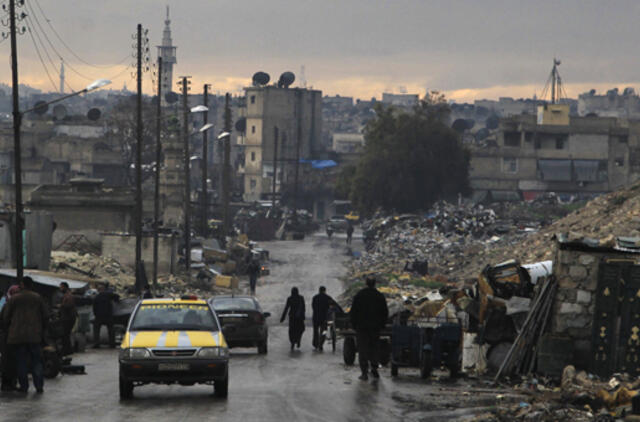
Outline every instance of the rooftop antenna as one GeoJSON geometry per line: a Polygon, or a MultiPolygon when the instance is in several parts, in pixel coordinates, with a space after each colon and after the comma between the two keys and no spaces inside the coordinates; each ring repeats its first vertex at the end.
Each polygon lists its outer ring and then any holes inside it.
{"type": "Polygon", "coordinates": [[[566,98],[566,93],[563,88],[562,84],[562,80],[558,70],[558,67],[562,62],[554,57],[552,70],[543,90],[540,98],[544,99],[549,88],[551,86],[550,99],[551,104],[558,104],[562,98],[566,98]]]}

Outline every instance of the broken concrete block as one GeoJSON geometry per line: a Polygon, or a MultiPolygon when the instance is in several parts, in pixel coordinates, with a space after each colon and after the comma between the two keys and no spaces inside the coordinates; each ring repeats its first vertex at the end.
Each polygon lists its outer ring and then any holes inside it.
{"type": "Polygon", "coordinates": [[[576,280],[581,280],[587,277],[587,271],[585,267],[577,265],[572,265],[569,269],[569,276],[576,280]]]}
{"type": "Polygon", "coordinates": [[[584,310],[583,306],[579,304],[573,303],[565,302],[560,305],[559,313],[564,314],[579,314],[583,312],[584,310]]]}
{"type": "Polygon", "coordinates": [[[217,287],[230,288],[234,289],[238,287],[238,281],[237,277],[220,275],[217,275],[215,279],[215,284],[217,287]]]}
{"type": "Polygon", "coordinates": [[[577,290],[576,293],[576,301],[577,303],[588,304],[591,302],[591,294],[589,291],[583,290],[577,290]]]}
{"type": "Polygon", "coordinates": [[[570,277],[565,276],[565,277],[560,278],[558,282],[561,289],[574,289],[577,287],[577,283],[570,277]]]}
{"type": "Polygon", "coordinates": [[[584,254],[579,257],[579,263],[586,266],[592,264],[594,261],[595,263],[595,257],[592,255],[584,254]]]}

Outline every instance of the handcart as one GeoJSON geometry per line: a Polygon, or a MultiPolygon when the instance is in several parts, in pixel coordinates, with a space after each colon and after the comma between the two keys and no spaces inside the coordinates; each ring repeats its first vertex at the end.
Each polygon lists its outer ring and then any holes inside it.
{"type": "MultiPolygon", "coordinates": [[[[328,332],[332,342],[332,348],[335,353],[337,338],[341,336],[344,340],[343,349],[343,360],[346,365],[353,365],[357,354],[357,346],[356,333],[351,324],[350,318],[347,313],[342,313],[334,312],[329,319],[328,324],[328,332]]],[[[391,333],[391,325],[389,324],[380,332],[379,355],[379,363],[386,366],[390,360],[391,349],[390,345],[391,333]]]]}
{"type": "Polygon", "coordinates": [[[421,377],[428,378],[434,367],[438,368],[444,365],[448,368],[452,377],[456,376],[460,369],[460,353],[462,334],[462,328],[457,318],[432,317],[428,318],[409,320],[404,324],[396,322],[391,328],[391,376],[397,376],[400,367],[406,368],[410,367],[419,368],[421,377]]]}

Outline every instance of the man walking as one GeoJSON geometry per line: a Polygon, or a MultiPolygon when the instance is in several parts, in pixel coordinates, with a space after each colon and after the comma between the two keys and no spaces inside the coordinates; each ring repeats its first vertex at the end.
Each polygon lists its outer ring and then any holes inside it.
{"type": "Polygon", "coordinates": [[[322,285],[319,289],[319,293],[312,297],[312,306],[313,314],[312,318],[313,322],[313,338],[312,343],[315,350],[323,351],[323,341],[322,334],[327,328],[328,313],[331,305],[336,302],[330,296],[326,294],[326,288],[322,285]]]}
{"type": "Polygon", "coordinates": [[[249,276],[250,292],[253,295],[255,295],[258,276],[260,275],[261,268],[259,262],[254,258],[252,258],[249,263],[247,268],[247,272],[249,276]]]}
{"type": "Polygon", "coordinates": [[[68,355],[73,352],[71,344],[71,334],[77,318],[77,311],[74,298],[67,282],[61,282],[59,287],[63,296],[60,305],[60,316],[63,327],[63,335],[62,339],[63,351],[63,355],[68,355]]]}
{"type": "Polygon", "coordinates": [[[352,236],[354,232],[354,228],[351,222],[349,221],[346,232],[347,236],[347,237],[346,241],[347,245],[351,245],[352,241],[352,236]]]}
{"type": "Polygon", "coordinates": [[[7,342],[15,351],[17,367],[17,374],[19,386],[18,391],[25,393],[28,391],[28,366],[30,362],[34,387],[38,393],[42,393],[44,384],[42,350],[41,344],[43,343],[48,314],[45,303],[39,294],[33,291],[33,280],[29,277],[24,277],[21,284],[21,291],[10,298],[3,312],[3,321],[8,332],[7,342]]]}
{"type": "Polygon", "coordinates": [[[113,302],[119,301],[119,296],[111,291],[107,290],[106,283],[98,286],[99,293],[94,299],[93,305],[94,319],[93,325],[94,343],[94,348],[100,348],[100,330],[103,325],[107,326],[109,342],[110,348],[115,348],[115,338],[113,316],[113,302]]]}
{"type": "Polygon", "coordinates": [[[356,332],[356,337],[358,346],[359,362],[362,374],[359,379],[365,381],[368,379],[368,365],[371,364],[371,373],[374,378],[380,378],[377,370],[378,364],[378,349],[380,332],[386,324],[388,317],[388,310],[385,297],[375,287],[375,278],[369,276],[366,280],[366,287],[358,292],[353,300],[350,315],[351,322],[356,332]]]}

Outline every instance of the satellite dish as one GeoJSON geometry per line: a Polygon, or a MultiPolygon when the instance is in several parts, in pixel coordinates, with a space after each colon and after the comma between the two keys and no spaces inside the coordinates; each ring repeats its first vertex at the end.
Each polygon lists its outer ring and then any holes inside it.
{"type": "Polygon", "coordinates": [[[65,106],[61,104],[59,104],[53,107],[53,114],[57,121],[58,120],[63,120],[67,115],[67,110],[65,106]]]}
{"type": "Polygon", "coordinates": [[[88,119],[92,121],[96,121],[97,120],[101,117],[101,113],[100,109],[96,108],[92,108],[88,111],[87,115],[88,119]]]}
{"type": "Polygon", "coordinates": [[[282,87],[287,88],[295,81],[295,76],[292,72],[288,71],[283,73],[282,73],[279,79],[278,83],[278,87],[282,87]]]}
{"type": "Polygon", "coordinates": [[[481,128],[483,129],[478,130],[475,135],[475,139],[478,141],[481,141],[485,139],[489,136],[490,132],[489,129],[485,128],[481,128]]]}
{"type": "Polygon", "coordinates": [[[35,103],[34,108],[34,112],[39,115],[42,115],[46,113],[48,109],[48,104],[44,101],[39,101],[35,103]]]}
{"type": "Polygon", "coordinates": [[[235,130],[242,133],[246,132],[246,119],[247,118],[243,117],[239,119],[238,119],[235,124],[235,130]]]}
{"type": "Polygon", "coordinates": [[[456,119],[453,123],[451,127],[457,132],[459,133],[463,133],[467,128],[467,121],[464,119],[456,119]]]}
{"type": "Polygon", "coordinates": [[[179,98],[178,94],[172,91],[165,94],[165,99],[167,103],[171,104],[176,103],[179,99],[179,98]]]}
{"type": "Polygon", "coordinates": [[[253,86],[263,86],[268,84],[270,80],[270,76],[267,73],[260,71],[254,74],[252,78],[253,86]]]}
{"type": "Polygon", "coordinates": [[[497,128],[499,124],[499,119],[497,115],[493,115],[489,117],[488,117],[485,123],[486,128],[492,130],[497,128]]]}

